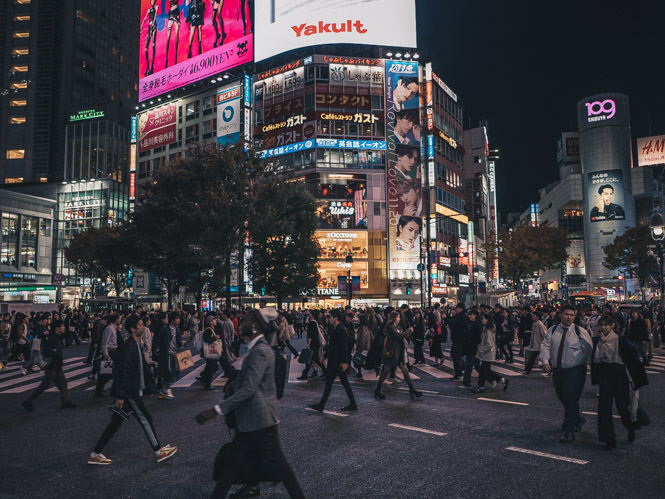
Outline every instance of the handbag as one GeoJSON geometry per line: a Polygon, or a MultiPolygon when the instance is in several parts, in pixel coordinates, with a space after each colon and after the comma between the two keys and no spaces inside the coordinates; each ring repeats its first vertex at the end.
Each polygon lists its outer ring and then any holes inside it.
{"type": "Polygon", "coordinates": [[[211,343],[203,342],[204,359],[220,359],[222,354],[223,344],[222,339],[214,341],[216,342],[211,343]]]}
{"type": "Polygon", "coordinates": [[[194,365],[190,350],[186,350],[176,354],[176,360],[177,370],[181,372],[191,367],[194,365]]]}
{"type": "Polygon", "coordinates": [[[651,421],[647,414],[642,405],[638,405],[636,416],[637,416],[636,423],[639,427],[647,426],[649,425],[651,421]]]}
{"type": "Polygon", "coordinates": [[[304,348],[298,357],[298,362],[301,364],[309,364],[312,362],[313,356],[313,350],[308,348],[304,348]]]}
{"type": "Polygon", "coordinates": [[[113,371],[113,362],[110,358],[109,360],[102,360],[99,370],[99,374],[102,375],[112,375],[113,371]]]}
{"type": "Polygon", "coordinates": [[[352,359],[352,363],[355,367],[360,368],[364,366],[367,356],[366,352],[362,352],[356,351],[353,356],[352,359]]]}

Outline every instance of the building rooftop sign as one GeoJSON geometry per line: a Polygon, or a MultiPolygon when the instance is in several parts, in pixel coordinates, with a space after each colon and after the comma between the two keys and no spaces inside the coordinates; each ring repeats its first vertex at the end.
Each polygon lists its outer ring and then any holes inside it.
{"type": "Polygon", "coordinates": [[[69,122],[73,122],[91,119],[101,118],[105,116],[104,111],[92,109],[85,110],[79,111],[75,114],[70,114],[69,122]]]}

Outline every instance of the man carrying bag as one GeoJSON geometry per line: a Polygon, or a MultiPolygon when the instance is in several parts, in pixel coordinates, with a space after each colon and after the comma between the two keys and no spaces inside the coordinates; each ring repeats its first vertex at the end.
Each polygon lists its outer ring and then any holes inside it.
{"type": "Polygon", "coordinates": [[[281,449],[277,427],[279,416],[275,378],[275,356],[264,335],[270,331],[270,321],[277,319],[276,309],[264,308],[248,312],[240,329],[241,340],[247,345],[247,353],[243,361],[243,366],[234,384],[235,392],[221,403],[198,414],[195,419],[201,424],[219,415],[235,414],[237,429],[231,444],[233,448],[229,453],[234,459],[225,460],[212,498],[224,498],[233,484],[237,482],[244,462],[248,454],[255,453],[258,462],[252,463],[255,467],[259,462],[263,463],[260,477],[283,482],[292,498],[305,498],[297,480],[281,449]]]}

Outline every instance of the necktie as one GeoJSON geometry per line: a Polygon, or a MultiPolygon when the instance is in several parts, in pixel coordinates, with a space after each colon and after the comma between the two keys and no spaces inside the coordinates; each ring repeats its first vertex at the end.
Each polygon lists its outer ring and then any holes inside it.
{"type": "Polygon", "coordinates": [[[562,361],[565,339],[565,338],[568,332],[568,328],[565,328],[563,331],[558,349],[556,366],[558,369],[562,368],[562,361]]]}

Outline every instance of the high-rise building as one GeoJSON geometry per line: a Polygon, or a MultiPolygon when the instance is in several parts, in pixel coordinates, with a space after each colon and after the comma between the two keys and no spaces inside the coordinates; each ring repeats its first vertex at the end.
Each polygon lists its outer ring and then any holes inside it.
{"type": "Polygon", "coordinates": [[[131,0],[11,0],[4,3],[0,21],[0,183],[43,182],[103,177],[126,182],[129,169],[129,131],[133,106],[137,99],[138,35],[133,22],[126,21],[139,18],[139,5],[131,0]]]}

